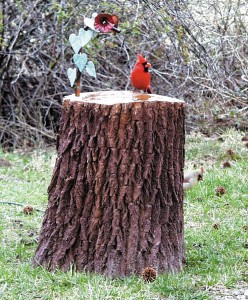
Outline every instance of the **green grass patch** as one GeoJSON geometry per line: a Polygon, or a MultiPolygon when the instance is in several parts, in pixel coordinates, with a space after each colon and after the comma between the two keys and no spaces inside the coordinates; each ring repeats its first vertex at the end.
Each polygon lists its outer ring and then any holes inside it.
{"type": "Polygon", "coordinates": [[[6,153],[0,152],[0,158],[7,160],[12,164],[8,167],[4,166],[0,167],[0,266],[0,299],[7,299],[105,299],[133,299],[137,300],[174,299],[216,299],[210,292],[211,287],[222,285],[231,289],[241,284],[248,290],[248,227],[248,171],[248,151],[241,139],[244,134],[233,130],[225,131],[220,137],[208,138],[201,135],[191,135],[186,138],[186,157],[185,170],[204,165],[205,170],[204,181],[185,193],[185,230],[186,264],[182,272],[175,274],[167,274],[161,275],[152,283],[144,283],[140,277],[132,276],[128,278],[112,280],[96,274],[78,273],[72,269],[67,272],[58,271],[51,273],[41,267],[32,268],[32,260],[37,244],[39,232],[47,202],[47,191],[50,181],[56,156],[54,151],[36,151],[32,153],[24,153],[20,152],[6,153]],[[23,214],[23,207],[4,203],[2,202],[17,203],[23,205],[29,205],[41,210],[29,215],[23,214]],[[220,186],[224,187],[226,192],[221,196],[216,195],[216,188],[220,186]],[[231,168],[222,168],[223,161],[230,161],[231,168]]]}

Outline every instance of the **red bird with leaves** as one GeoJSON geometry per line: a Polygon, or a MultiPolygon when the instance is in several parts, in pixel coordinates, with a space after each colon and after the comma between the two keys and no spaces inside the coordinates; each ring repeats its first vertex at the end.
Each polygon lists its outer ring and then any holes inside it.
{"type": "Polygon", "coordinates": [[[141,54],[138,54],[137,59],[137,61],[131,73],[131,77],[130,75],[132,85],[137,89],[140,90],[142,90],[150,94],[152,93],[151,87],[150,86],[150,82],[151,76],[149,72],[149,67],[150,69],[151,65],[147,60],[148,59],[144,58],[141,54]]]}

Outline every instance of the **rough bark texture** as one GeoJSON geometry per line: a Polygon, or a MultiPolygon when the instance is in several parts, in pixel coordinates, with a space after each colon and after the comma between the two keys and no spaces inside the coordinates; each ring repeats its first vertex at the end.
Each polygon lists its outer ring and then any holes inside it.
{"type": "Polygon", "coordinates": [[[93,271],[110,276],[126,276],[133,273],[140,274],[145,267],[153,266],[159,273],[169,271],[177,271],[181,269],[184,261],[183,204],[184,129],[184,102],[156,95],[139,95],[128,92],[101,92],[82,94],[78,97],[69,96],[64,100],[58,147],[58,155],[52,179],[48,189],[49,201],[42,225],[38,246],[34,259],[34,265],[42,265],[51,270],[58,268],[68,270],[72,264],[79,270],[93,271]]]}

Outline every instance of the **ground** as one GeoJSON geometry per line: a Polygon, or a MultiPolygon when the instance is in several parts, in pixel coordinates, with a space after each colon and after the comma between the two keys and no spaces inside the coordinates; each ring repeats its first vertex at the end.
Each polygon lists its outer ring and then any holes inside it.
{"type": "Polygon", "coordinates": [[[233,130],[228,130],[216,136],[206,137],[200,134],[188,135],[186,139],[186,155],[185,170],[197,168],[201,165],[205,167],[204,181],[185,193],[185,230],[186,264],[183,271],[177,274],[167,274],[161,275],[152,283],[145,283],[141,277],[133,276],[123,279],[112,280],[99,275],[76,273],[73,268],[65,273],[58,271],[50,273],[41,267],[33,268],[31,262],[36,248],[39,231],[47,203],[47,190],[51,177],[56,155],[54,149],[33,150],[29,152],[20,150],[10,153],[0,152],[0,255],[0,295],[1,299],[108,299],[148,300],[169,299],[211,299],[216,300],[233,299],[239,300],[248,299],[248,191],[247,187],[248,177],[248,150],[246,142],[242,140],[246,133],[233,130]],[[34,211],[25,210],[31,214],[26,214],[23,210],[26,205],[32,206],[34,211]],[[217,194],[216,188],[223,188],[223,194],[217,194]]]}

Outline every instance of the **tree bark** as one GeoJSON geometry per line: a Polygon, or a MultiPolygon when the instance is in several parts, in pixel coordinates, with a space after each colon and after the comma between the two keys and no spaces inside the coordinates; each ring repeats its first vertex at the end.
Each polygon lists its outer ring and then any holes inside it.
{"type": "Polygon", "coordinates": [[[158,273],[181,270],[184,259],[183,200],[184,134],[185,102],[157,95],[136,94],[124,92],[113,92],[85,93],[79,97],[69,96],[64,99],[58,146],[58,155],[51,182],[48,189],[49,201],[45,214],[34,259],[34,265],[42,265],[51,270],[58,268],[66,271],[73,265],[76,269],[99,273],[114,277],[128,276],[133,273],[140,274],[145,267],[154,267],[158,273]]]}

